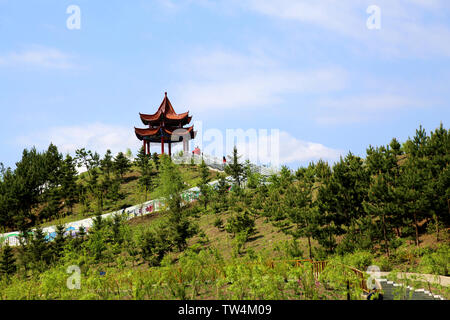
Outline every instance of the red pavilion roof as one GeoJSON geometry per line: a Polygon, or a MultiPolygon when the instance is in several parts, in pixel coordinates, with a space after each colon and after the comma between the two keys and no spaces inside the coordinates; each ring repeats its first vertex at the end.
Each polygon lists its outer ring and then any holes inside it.
{"type": "MultiPolygon", "coordinates": [[[[144,128],[146,129],[139,128],[135,128],[135,134],[139,140],[147,140],[153,142],[161,142],[161,135],[163,135],[165,141],[169,141],[169,140],[176,130],[181,130],[175,134],[177,134],[181,137],[182,135],[189,134],[192,140],[196,136],[193,130],[194,126],[186,128],[174,127],[165,127],[160,126],[153,128],[144,128]]],[[[170,140],[175,143],[182,141],[179,138],[177,142],[176,138],[175,140],[170,140]]]]}
{"type": "Polygon", "coordinates": [[[172,106],[170,101],[167,96],[167,92],[165,92],[165,96],[161,104],[156,113],[152,114],[141,114],[140,112],[140,117],[142,121],[145,125],[158,126],[163,122],[167,124],[174,124],[182,126],[186,124],[190,123],[192,117],[189,116],[189,112],[181,113],[182,114],[177,114],[172,106]]]}

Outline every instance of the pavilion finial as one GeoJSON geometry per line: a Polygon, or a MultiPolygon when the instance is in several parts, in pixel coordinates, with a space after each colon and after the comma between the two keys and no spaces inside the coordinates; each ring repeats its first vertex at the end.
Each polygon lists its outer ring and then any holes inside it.
{"type": "Polygon", "coordinates": [[[167,92],[165,92],[165,97],[167,97],[167,92]]]}

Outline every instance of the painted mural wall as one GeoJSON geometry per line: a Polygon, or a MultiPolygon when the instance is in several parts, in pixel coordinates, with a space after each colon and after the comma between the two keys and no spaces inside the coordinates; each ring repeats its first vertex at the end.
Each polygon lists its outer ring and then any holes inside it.
{"type": "MultiPolygon", "coordinates": [[[[102,215],[102,218],[108,218],[118,214],[121,215],[125,215],[127,220],[140,216],[146,215],[161,210],[164,206],[164,199],[156,199],[121,210],[105,214],[102,215]]],[[[65,224],[65,230],[66,234],[75,237],[79,231],[79,228],[83,226],[88,233],[93,224],[93,218],[88,218],[86,219],[65,224]]],[[[19,231],[1,234],[0,235],[0,244],[8,242],[10,246],[15,246],[19,245],[19,231]]],[[[198,187],[194,187],[182,193],[183,200],[187,203],[192,202],[198,199],[200,195],[200,191],[198,187]]],[[[214,168],[214,164],[217,164],[219,170],[223,169],[223,165],[220,159],[212,157],[208,157],[204,158],[199,155],[195,160],[200,163],[202,158],[209,166],[214,168]]],[[[56,226],[44,227],[42,231],[46,234],[46,238],[49,242],[54,239],[56,235],[56,226]]],[[[255,166],[261,174],[268,176],[277,172],[278,169],[255,166]]],[[[178,158],[174,157],[174,163],[187,163],[190,161],[190,157],[182,157],[178,158]]],[[[215,181],[208,183],[212,186],[217,185],[219,181],[215,181]]],[[[226,179],[229,183],[233,183],[231,177],[227,177],[226,179]]]]}
{"type": "MultiPolygon", "coordinates": [[[[101,215],[104,219],[112,217],[115,215],[124,215],[127,220],[137,217],[151,214],[157,211],[161,211],[164,207],[164,199],[156,199],[121,210],[101,215]]],[[[85,219],[65,224],[65,235],[75,237],[79,231],[80,227],[84,227],[87,233],[93,224],[93,218],[87,218],[85,219]]],[[[16,246],[20,244],[19,239],[19,231],[1,234],[0,235],[0,244],[8,242],[10,246],[16,246]]],[[[198,187],[194,187],[181,194],[182,198],[185,203],[189,203],[198,199],[200,195],[200,191],[198,187]]],[[[52,241],[56,236],[56,226],[43,227],[43,231],[48,241],[52,241]]],[[[217,184],[216,180],[211,184],[217,184]]]]}

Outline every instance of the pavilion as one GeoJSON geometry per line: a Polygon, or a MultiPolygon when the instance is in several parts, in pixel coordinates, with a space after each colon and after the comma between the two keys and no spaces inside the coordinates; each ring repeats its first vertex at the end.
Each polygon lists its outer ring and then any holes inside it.
{"type": "Polygon", "coordinates": [[[194,126],[184,127],[184,126],[189,124],[192,118],[188,112],[177,114],[171,104],[166,91],[165,96],[158,110],[153,114],[144,114],[140,113],[141,122],[149,128],[135,128],[135,133],[138,139],[143,142],[143,147],[146,154],[150,154],[150,143],[161,143],[161,154],[164,154],[164,144],[167,143],[168,145],[169,156],[171,156],[171,144],[176,143],[183,142],[183,150],[185,154],[189,154],[189,140],[194,139],[196,134],[194,131],[194,126]]]}

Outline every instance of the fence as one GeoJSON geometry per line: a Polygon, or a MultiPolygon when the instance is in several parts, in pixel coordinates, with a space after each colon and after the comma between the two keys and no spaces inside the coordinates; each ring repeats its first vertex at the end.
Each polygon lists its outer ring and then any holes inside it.
{"type": "MultiPolygon", "coordinates": [[[[223,163],[223,159],[218,158],[210,155],[184,154],[176,154],[172,156],[172,162],[179,164],[189,164],[193,162],[195,164],[201,164],[202,158],[206,165],[212,168],[220,171],[224,171],[225,164],[223,163]]],[[[280,170],[276,169],[278,168],[261,165],[250,164],[251,169],[255,172],[257,172],[265,176],[269,176],[275,174],[280,170]]]]}

